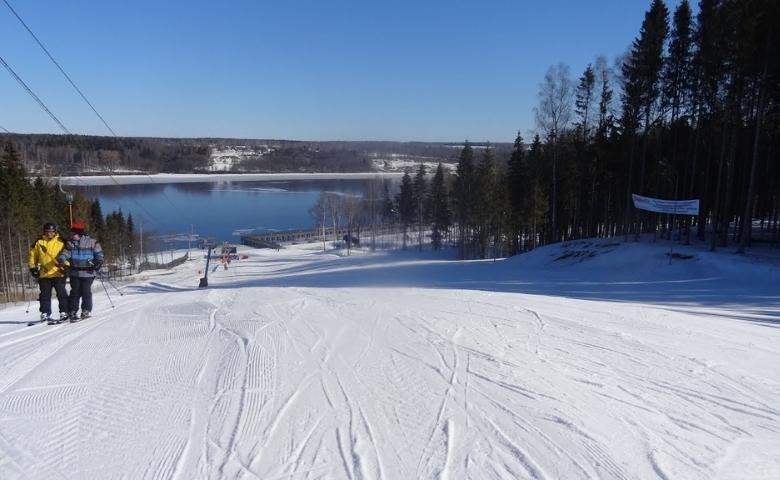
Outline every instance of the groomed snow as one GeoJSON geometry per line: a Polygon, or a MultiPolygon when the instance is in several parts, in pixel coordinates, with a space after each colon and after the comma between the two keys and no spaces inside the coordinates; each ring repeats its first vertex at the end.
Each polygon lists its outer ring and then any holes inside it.
{"type": "Polygon", "coordinates": [[[202,261],[187,262],[172,273],[149,275],[123,287],[124,297],[107,285],[116,309],[112,309],[99,281],[94,287],[96,317],[77,324],[25,327],[24,322],[37,315],[35,304],[27,316],[24,304],[0,310],[0,478],[297,479],[385,478],[502,479],[761,479],[780,478],[780,267],[776,255],[710,253],[696,247],[675,247],[675,252],[694,256],[668,264],[668,244],[603,240],[551,246],[504,261],[453,261],[450,254],[357,251],[351,256],[320,251],[320,245],[293,246],[279,251],[239,249],[250,257],[209,272],[209,289],[197,289],[202,261]]]}

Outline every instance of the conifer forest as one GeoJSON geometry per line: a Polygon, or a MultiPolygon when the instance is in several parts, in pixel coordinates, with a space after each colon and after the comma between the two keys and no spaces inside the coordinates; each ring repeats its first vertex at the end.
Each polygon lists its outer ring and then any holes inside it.
{"type": "MultiPolygon", "coordinates": [[[[518,132],[511,152],[467,141],[459,153],[454,174],[440,167],[433,173],[421,165],[416,172],[407,172],[395,193],[377,187],[374,198],[319,218],[338,216],[358,230],[380,223],[398,228],[410,242],[422,244],[426,236],[434,248],[456,245],[462,258],[508,257],[550,243],[593,237],[615,237],[628,242],[648,233],[682,243],[702,242],[710,249],[730,248],[741,253],[758,242],[780,247],[780,4],[774,0],[700,0],[695,9],[684,0],[671,12],[663,0],[652,0],[634,39],[624,54],[613,61],[598,56],[581,72],[572,72],[565,63],[553,63],[539,83],[539,91],[520,94],[536,95],[535,132],[525,137],[518,132]],[[635,209],[631,194],[669,200],[700,200],[699,216],[658,214],[635,209]]],[[[3,136],[5,145],[0,156],[0,195],[5,209],[0,221],[0,299],[9,302],[35,290],[27,277],[26,254],[44,222],[53,221],[62,226],[68,225],[68,202],[61,188],[29,176],[12,134],[3,136]]],[[[108,262],[134,261],[132,249],[114,247],[133,244],[133,220],[116,211],[104,218],[100,205],[77,194],[71,203],[76,217],[86,219],[107,250],[108,262]]]]}

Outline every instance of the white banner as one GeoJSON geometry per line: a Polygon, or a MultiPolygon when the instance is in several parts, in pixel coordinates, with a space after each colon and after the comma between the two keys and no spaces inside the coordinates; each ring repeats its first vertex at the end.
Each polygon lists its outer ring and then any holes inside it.
{"type": "Polygon", "coordinates": [[[699,215],[699,200],[684,200],[680,201],[666,200],[659,199],[632,194],[633,203],[636,208],[654,212],[687,215],[699,215]]]}

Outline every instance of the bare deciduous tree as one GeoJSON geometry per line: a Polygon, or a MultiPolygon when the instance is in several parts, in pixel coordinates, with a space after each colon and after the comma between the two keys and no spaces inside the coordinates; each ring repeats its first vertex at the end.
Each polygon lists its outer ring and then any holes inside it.
{"type": "Polygon", "coordinates": [[[574,93],[573,82],[570,76],[569,67],[562,63],[549,68],[540,87],[538,95],[539,104],[535,109],[535,117],[537,126],[547,139],[552,151],[552,180],[551,235],[554,240],[558,235],[557,214],[557,145],[559,136],[570,123],[572,110],[572,102],[574,93]]]}

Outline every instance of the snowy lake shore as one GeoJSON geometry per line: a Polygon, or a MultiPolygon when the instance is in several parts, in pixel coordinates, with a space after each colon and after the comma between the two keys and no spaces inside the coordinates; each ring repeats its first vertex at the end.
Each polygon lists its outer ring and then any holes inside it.
{"type": "Polygon", "coordinates": [[[278,173],[256,174],[151,174],[76,176],[52,178],[51,181],[61,181],[62,185],[79,186],[131,185],[136,184],[165,183],[191,183],[220,182],[261,181],[323,180],[354,179],[370,179],[375,178],[398,177],[402,176],[404,172],[366,172],[364,173],[278,173]]]}

